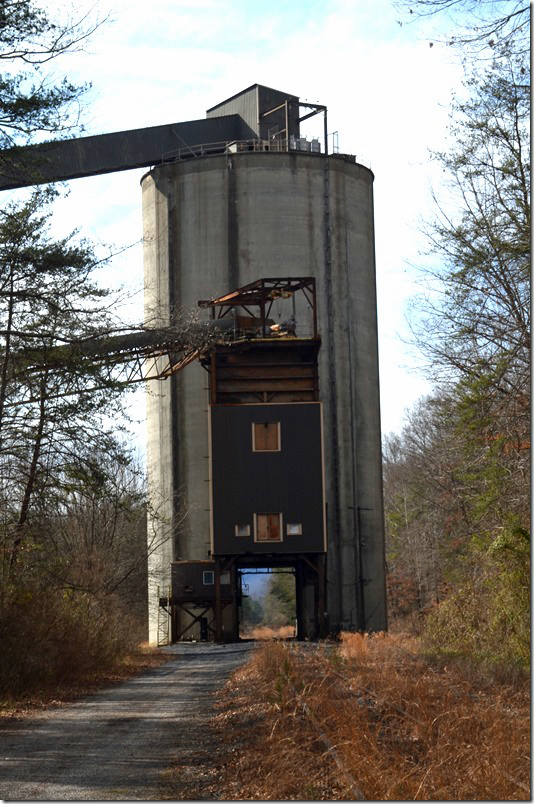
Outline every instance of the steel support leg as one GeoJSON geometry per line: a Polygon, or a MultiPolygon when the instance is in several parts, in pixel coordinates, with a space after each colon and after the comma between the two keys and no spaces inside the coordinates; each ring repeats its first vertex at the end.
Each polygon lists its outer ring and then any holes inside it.
{"type": "Polygon", "coordinates": [[[219,643],[222,639],[222,612],[221,589],[221,559],[217,558],[215,560],[215,576],[214,574],[215,587],[215,641],[219,643]]]}

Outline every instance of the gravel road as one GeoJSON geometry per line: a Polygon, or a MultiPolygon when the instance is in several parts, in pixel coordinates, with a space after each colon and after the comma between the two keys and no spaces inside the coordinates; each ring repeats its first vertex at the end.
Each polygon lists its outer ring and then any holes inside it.
{"type": "Polygon", "coordinates": [[[254,644],[216,645],[205,643],[182,643],[165,648],[173,655],[170,662],[126,682],[116,684],[66,707],[45,711],[30,719],[2,724],[0,731],[0,799],[7,801],[150,800],[159,799],[158,786],[163,771],[190,755],[193,764],[196,749],[209,741],[206,725],[211,713],[213,693],[222,685],[230,673],[249,657],[254,644]]]}

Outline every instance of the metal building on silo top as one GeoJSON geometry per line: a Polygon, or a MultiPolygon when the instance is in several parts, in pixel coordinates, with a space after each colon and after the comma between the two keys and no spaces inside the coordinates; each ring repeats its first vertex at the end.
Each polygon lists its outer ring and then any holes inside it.
{"type": "MultiPolygon", "coordinates": [[[[251,134],[246,140],[203,144],[193,148],[180,148],[142,178],[145,267],[145,319],[151,325],[167,326],[202,299],[212,299],[266,277],[314,277],[317,290],[317,323],[322,345],[318,355],[318,395],[323,411],[327,551],[326,620],[329,632],[345,629],[382,630],[386,628],[385,575],[381,459],[372,172],[347,155],[318,152],[316,142],[301,137],[300,122],[319,111],[326,118],[326,107],[301,103],[296,96],[255,85],[207,111],[209,117],[239,113],[251,134]]],[[[149,527],[150,552],[149,585],[151,640],[157,639],[159,597],[171,584],[171,564],[176,561],[204,561],[212,558],[209,439],[209,377],[199,361],[162,383],[150,383],[148,398],[148,478],[154,516],[149,527]]],[[[297,334],[308,334],[314,322],[306,305],[296,306],[297,334]]]]}

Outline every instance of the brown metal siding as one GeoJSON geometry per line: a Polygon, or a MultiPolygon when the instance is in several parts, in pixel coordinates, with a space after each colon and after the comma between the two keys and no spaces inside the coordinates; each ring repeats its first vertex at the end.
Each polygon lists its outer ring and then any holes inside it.
{"type": "MultiPolygon", "coordinates": [[[[215,561],[178,561],[171,564],[172,587],[172,597],[175,602],[213,601],[215,597],[215,583],[208,585],[204,584],[204,572],[215,572],[215,561]]],[[[231,588],[229,583],[221,583],[221,593],[224,599],[231,599],[231,588]]]]}
{"type": "Polygon", "coordinates": [[[281,339],[270,344],[265,342],[244,344],[242,348],[236,344],[236,348],[219,349],[213,355],[210,368],[211,374],[211,403],[294,402],[305,402],[318,401],[318,383],[317,354],[320,341],[314,340],[302,342],[281,339]]]}
{"type": "Polygon", "coordinates": [[[213,552],[217,555],[308,553],[324,551],[323,460],[321,442],[321,403],[302,404],[214,405],[210,407],[211,425],[211,452],[213,552]],[[280,422],[281,451],[254,452],[252,448],[252,424],[265,421],[280,422]],[[269,514],[282,513],[282,541],[258,542],[254,540],[254,514],[269,514]],[[286,523],[302,523],[302,535],[286,536],[286,523]],[[250,524],[251,533],[250,537],[235,537],[236,524],[250,524]]]}

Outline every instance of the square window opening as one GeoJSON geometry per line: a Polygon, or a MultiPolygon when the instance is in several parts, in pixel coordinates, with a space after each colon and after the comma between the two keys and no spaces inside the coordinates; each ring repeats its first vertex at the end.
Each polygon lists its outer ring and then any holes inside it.
{"type": "Polygon", "coordinates": [[[280,542],[283,540],[282,535],[282,513],[268,513],[266,514],[255,514],[255,542],[280,542]]]}
{"type": "Polygon", "coordinates": [[[252,445],[253,451],[281,451],[280,422],[266,422],[254,422],[252,425],[252,445]]]}
{"type": "Polygon", "coordinates": [[[213,585],[214,583],[214,571],[203,571],[203,584],[206,585],[213,585]]]}
{"type": "Polygon", "coordinates": [[[249,537],[251,532],[250,525],[248,524],[235,524],[235,537],[249,537]]]}
{"type": "Polygon", "coordinates": [[[286,528],[286,532],[288,536],[302,535],[302,523],[287,523],[286,528]]]}

